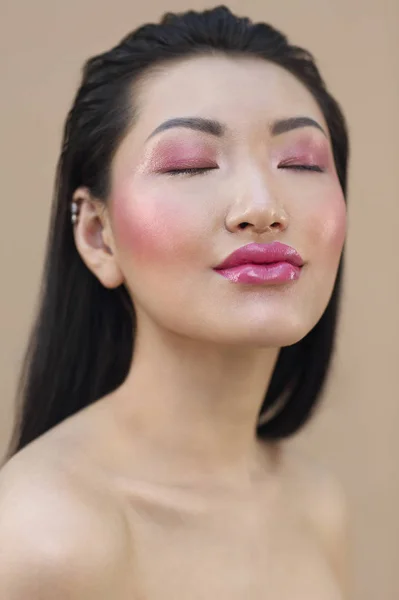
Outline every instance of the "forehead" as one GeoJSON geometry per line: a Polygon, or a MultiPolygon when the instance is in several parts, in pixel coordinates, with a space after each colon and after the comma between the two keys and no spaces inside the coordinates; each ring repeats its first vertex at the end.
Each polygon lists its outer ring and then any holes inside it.
{"type": "Polygon", "coordinates": [[[218,119],[226,123],[228,127],[235,128],[239,131],[241,127],[256,126],[260,120],[266,122],[277,119],[295,116],[309,116],[314,118],[327,128],[322,112],[312,95],[298,79],[286,70],[264,59],[256,57],[215,55],[192,57],[156,67],[145,75],[134,95],[134,105],[138,108],[140,128],[149,132],[166,119],[182,116],[204,116],[218,119]]]}

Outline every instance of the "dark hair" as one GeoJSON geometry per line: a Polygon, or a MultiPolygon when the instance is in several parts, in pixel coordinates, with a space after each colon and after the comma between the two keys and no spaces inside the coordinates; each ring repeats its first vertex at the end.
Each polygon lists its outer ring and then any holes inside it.
{"type": "MultiPolygon", "coordinates": [[[[134,308],[124,285],[112,290],[105,288],[85,265],[76,249],[70,217],[70,202],[77,187],[86,186],[94,196],[105,202],[109,193],[111,163],[116,149],[134,121],[135,114],[131,99],[134,86],[149,69],[165,62],[210,53],[261,57],[286,69],[305,85],[320,106],[328,125],[338,177],[345,196],[347,174],[348,140],[345,122],[338,103],[328,92],[310,52],[290,44],[283,34],[266,23],[254,23],[248,18],[239,18],[224,6],[201,12],[166,13],[158,24],[147,24],[130,33],[114,48],[90,59],[84,65],[81,83],[66,121],[57,172],[38,313],[32,329],[21,372],[17,394],[19,408],[9,452],[10,456],[63,420],[118,387],[127,375],[132,358],[136,320],[134,308]]],[[[299,343],[281,349],[260,414],[258,435],[267,439],[279,439],[293,434],[306,422],[321,394],[331,360],[336,328],[343,264],[342,255],[332,296],[324,313],[314,328],[299,343]],[[260,418],[271,411],[272,416],[264,422],[260,418]]]]}

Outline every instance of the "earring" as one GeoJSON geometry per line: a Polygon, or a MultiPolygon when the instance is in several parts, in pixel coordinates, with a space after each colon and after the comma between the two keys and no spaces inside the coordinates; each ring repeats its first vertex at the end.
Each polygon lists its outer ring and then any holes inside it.
{"type": "Polygon", "coordinates": [[[72,201],[71,204],[71,221],[74,226],[77,223],[79,215],[79,207],[76,201],[72,201]]]}

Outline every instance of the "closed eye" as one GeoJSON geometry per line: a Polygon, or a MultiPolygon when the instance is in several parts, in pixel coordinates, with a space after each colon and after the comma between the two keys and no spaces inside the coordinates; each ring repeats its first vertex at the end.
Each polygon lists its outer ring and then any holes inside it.
{"type": "Polygon", "coordinates": [[[320,166],[316,165],[291,164],[290,164],[285,164],[287,165],[282,165],[277,168],[282,169],[287,169],[299,171],[310,171],[322,173],[324,171],[320,166]]]}
{"type": "MultiPolygon", "coordinates": [[[[205,167],[203,168],[194,168],[176,169],[164,172],[163,174],[174,176],[189,175],[191,176],[196,175],[204,174],[210,171],[219,168],[217,167],[205,167]]],[[[289,164],[278,166],[279,169],[287,169],[297,171],[306,171],[317,172],[321,173],[325,171],[318,165],[289,164]]]]}
{"type": "Polygon", "coordinates": [[[205,167],[203,168],[195,168],[177,169],[163,172],[165,174],[174,176],[179,175],[193,175],[204,174],[207,172],[219,168],[217,167],[205,167]]]}

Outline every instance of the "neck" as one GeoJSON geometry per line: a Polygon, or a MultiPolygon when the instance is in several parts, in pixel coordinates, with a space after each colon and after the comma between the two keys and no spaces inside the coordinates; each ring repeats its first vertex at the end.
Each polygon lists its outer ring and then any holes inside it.
{"type": "Polygon", "coordinates": [[[235,479],[250,476],[254,469],[259,468],[260,445],[256,438],[256,428],[258,417],[278,355],[278,349],[227,346],[185,338],[167,332],[152,334],[146,327],[146,335],[137,336],[130,373],[118,391],[116,407],[128,437],[140,446],[133,451],[136,456],[140,453],[139,461],[153,472],[159,468],[168,473],[168,479],[173,474],[177,477],[214,478],[219,481],[223,477],[235,479]]]}

